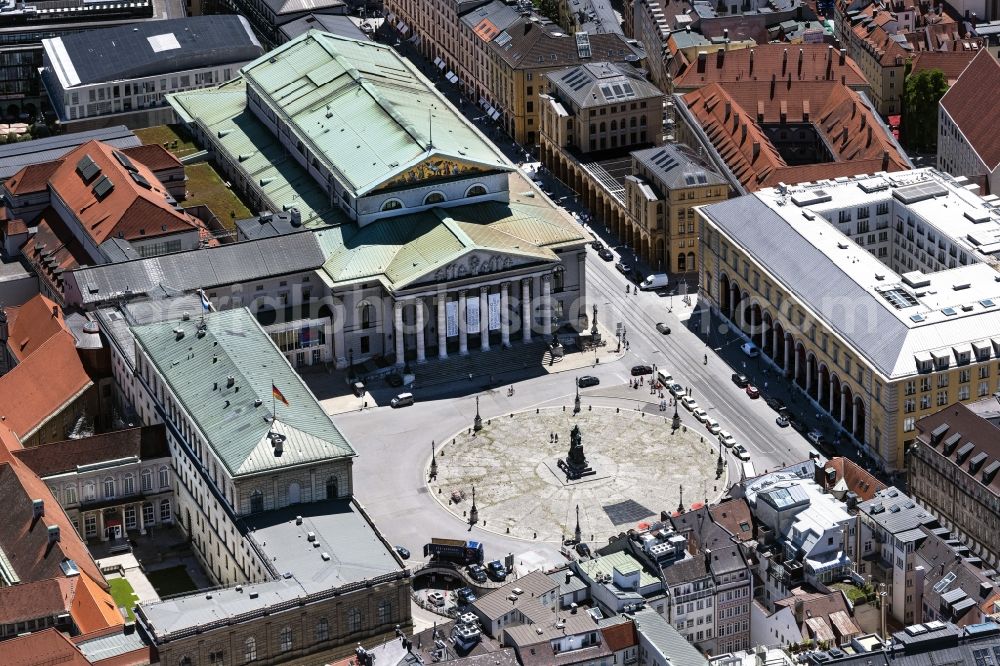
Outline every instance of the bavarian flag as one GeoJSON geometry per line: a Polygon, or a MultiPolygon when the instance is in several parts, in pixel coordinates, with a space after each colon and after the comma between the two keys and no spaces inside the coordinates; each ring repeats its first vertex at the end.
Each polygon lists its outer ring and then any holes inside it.
{"type": "Polygon", "coordinates": [[[290,406],[288,401],[280,390],[272,382],[272,395],[275,400],[282,402],[286,406],[290,406]]]}

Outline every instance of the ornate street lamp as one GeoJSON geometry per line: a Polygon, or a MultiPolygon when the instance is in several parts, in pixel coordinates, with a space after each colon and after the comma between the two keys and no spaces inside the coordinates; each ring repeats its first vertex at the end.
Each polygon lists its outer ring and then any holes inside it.
{"type": "Polygon", "coordinates": [[[430,467],[430,476],[432,480],[436,479],[437,473],[437,466],[435,448],[435,443],[432,439],[432,461],[430,467]]]}
{"type": "Polygon", "coordinates": [[[577,377],[576,380],[576,393],[574,403],[573,415],[578,414],[581,410],[581,400],[579,390],[579,382],[577,377]]]}
{"type": "Polygon", "coordinates": [[[479,409],[479,397],[477,394],[476,399],[476,414],[474,419],[473,430],[476,432],[481,431],[483,427],[479,409]]]}
{"type": "Polygon", "coordinates": [[[674,400],[675,412],[672,419],[672,430],[675,431],[680,428],[681,424],[681,418],[678,412],[677,401],[676,397],[674,400]]]}
{"type": "Polygon", "coordinates": [[[469,514],[469,521],[470,527],[478,523],[478,509],[476,504],[475,495],[475,485],[472,488],[472,505],[469,514]]]}

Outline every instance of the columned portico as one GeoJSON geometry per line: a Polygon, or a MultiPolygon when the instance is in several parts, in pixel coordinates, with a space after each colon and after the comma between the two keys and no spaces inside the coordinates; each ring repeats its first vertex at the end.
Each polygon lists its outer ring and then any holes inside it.
{"type": "Polygon", "coordinates": [[[490,348],[489,335],[489,324],[488,305],[489,288],[485,286],[480,288],[479,303],[479,313],[480,345],[481,351],[488,351],[490,348]]]}
{"type": "MultiPolygon", "coordinates": [[[[777,362],[778,357],[779,339],[777,335],[772,334],[772,349],[771,358],[777,362]]],[[[772,326],[773,329],[773,323],[772,326]]]]}
{"type": "Polygon", "coordinates": [[[416,359],[418,363],[422,363],[426,361],[425,352],[424,317],[424,312],[423,301],[418,298],[414,300],[415,311],[416,341],[416,359]]]}
{"type": "Polygon", "coordinates": [[[448,355],[447,350],[446,310],[446,305],[447,299],[446,294],[438,294],[437,301],[437,328],[438,350],[438,358],[442,359],[446,359],[448,355]]]}
{"type": "Polygon", "coordinates": [[[458,309],[459,315],[458,327],[459,339],[459,353],[462,355],[468,355],[468,349],[467,311],[467,293],[464,289],[459,292],[459,305],[458,309]]]}
{"type": "Polygon", "coordinates": [[[801,360],[802,354],[800,354],[798,350],[795,350],[794,363],[794,367],[793,382],[797,384],[800,376],[801,360]]]}
{"type": "Polygon", "coordinates": [[[503,347],[510,347],[510,323],[509,300],[509,282],[505,282],[501,284],[501,343],[503,347]]]}
{"type": "Polygon", "coordinates": [[[840,423],[842,424],[846,422],[847,408],[847,398],[848,392],[846,386],[841,386],[841,393],[840,397],[841,401],[840,408],[840,423]]]}
{"type": "Polygon", "coordinates": [[[522,316],[522,340],[526,343],[531,341],[532,316],[531,301],[530,278],[525,278],[521,280],[522,292],[521,302],[522,316]]]}
{"type": "Polygon", "coordinates": [[[808,356],[806,363],[806,390],[807,394],[811,394],[812,390],[812,383],[813,371],[815,363],[815,359],[811,356],[808,356]]]}
{"type": "Polygon", "coordinates": [[[395,353],[395,366],[403,366],[405,362],[404,355],[403,309],[403,302],[398,300],[394,302],[394,331],[395,353]]]}
{"type": "Polygon", "coordinates": [[[829,381],[829,385],[828,390],[829,400],[828,411],[832,417],[834,413],[836,396],[835,391],[835,387],[833,377],[829,381]]]}
{"type": "Polygon", "coordinates": [[[785,375],[788,376],[791,374],[791,361],[792,341],[792,337],[790,333],[785,333],[784,350],[784,364],[783,364],[785,375]]]}

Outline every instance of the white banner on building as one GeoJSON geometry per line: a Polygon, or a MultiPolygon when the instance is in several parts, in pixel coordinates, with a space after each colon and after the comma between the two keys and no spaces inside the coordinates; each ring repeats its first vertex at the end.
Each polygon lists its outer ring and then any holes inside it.
{"type": "Polygon", "coordinates": [[[501,326],[501,301],[499,293],[490,293],[488,297],[488,306],[489,330],[499,330],[501,326]]]}
{"type": "Polygon", "coordinates": [[[446,335],[449,337],[457,336],[459,332],[458,327],[458,301],[450,301],[446,303],[446,335]]]}
{"type": "Polygon", "coordinates": [[[475,297],[471,297],[466,299],[467,307],[467,330],[471,333],[477,333],[480,329],[480,317],[479,298],[475,297]]]}

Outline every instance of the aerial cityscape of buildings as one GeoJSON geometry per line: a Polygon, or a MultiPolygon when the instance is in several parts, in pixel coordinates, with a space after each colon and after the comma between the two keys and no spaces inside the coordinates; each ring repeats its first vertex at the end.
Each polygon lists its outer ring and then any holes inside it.
{"type": "Polygon", "coordinates": [[[1000,132],[1000,2],[887,0],[209,0],[0,2],[0,507],[0,666],[415,666],[723,666],[1000,664],[1000,132]]]}

